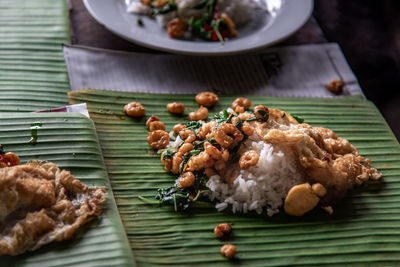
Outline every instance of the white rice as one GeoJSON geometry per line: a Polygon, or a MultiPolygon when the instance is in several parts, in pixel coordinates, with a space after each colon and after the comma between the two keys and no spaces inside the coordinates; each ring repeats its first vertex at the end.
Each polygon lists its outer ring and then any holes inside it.
{"type": "MultiPolygon", "coordinates": [[[[233,21],[237,26],[244,24],[251,20],[254,16],[255,9],[260,7],[259,0],[219,0],[217,4],[217,10],[221,13],[226,13],[233,21]]],[[[156,16],[157,22],[164,28],[172,18],[179,17],[184,19],[188,19],[192,17],[198,18],[202,17],[205,12],[206,14],[206,9],[194,10],[196,9],[190,9],[203,1],[201,0],[175,0],[178,6],[178,12],[171,12],[164,15],[160,15],[156,16]]],[[[139,0],[130,2],[127,8],[127,12],[131,13],[142,14],[149,14],[151,11],[150,7],[141,4],[139,0]]]]}
{"type": "Polygon", "coordinates": [[[296,162],[291,151],[284,151],[276,145],[269,144],[262,141],[254,141],[254,139],[246,141],[245,145],[246,149],[239,152],[242,153],[246,150],[255,150],[259,153],[260,158],[256,166],[251,167],[246,170],[241,170],[239,175],[232,184],[226,184],[219,175],[211,176],[207,184],[210,190],[209,197],[212,201],[217,200],[216,209],[221,211],[231,206],[233,213],[239,212],[246,213],[250,211],[256,211],[259,215],[265,211],[269,217],[278,212],[283,203],[284,198],[287,194],[290,188],[297,184],[303,183],[302,176],[296,166],[296,162]]]}

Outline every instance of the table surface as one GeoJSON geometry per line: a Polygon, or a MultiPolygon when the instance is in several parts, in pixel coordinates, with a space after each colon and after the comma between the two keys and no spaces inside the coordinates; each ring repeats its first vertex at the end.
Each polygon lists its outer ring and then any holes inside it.
{"type": "MultiPolygon", "coordinates": [[[[387,24],[391,25],[396,18],[400,17],[395,15],[400,13],[400,4],[394,0],[388,0],[384,3],[372,3],[366,4],[361,0],[355,0],[350,3],[341,0],[323,1],[315,0],[315,7],[313,15],[301,29],[277,46],[325,43],[329,41],[336,42],[340,44],[349,63],[358,78],[362,88],[368,99],[372,100],[382,112],[398,139],[400,139],[400,121],[396,118],[400,117],[400,91],[391,89],[396,87],[393,82],[400,86],[399,74],[400,70],[400,48],[392,47],[387,24]],[[373,39],[372,47],[368,46],[373,39]],[[388,81],[392,82],[389,86],[388,81]]],[[[88,12],[81,0],[68,0],[70,11],[71,40],[73,44],[116,50],[156,53],[158,52],[129,42],[117,36],[95,21],[88,12]]],[[[400,19],[393,24],[400,26],[400,19]]]]}

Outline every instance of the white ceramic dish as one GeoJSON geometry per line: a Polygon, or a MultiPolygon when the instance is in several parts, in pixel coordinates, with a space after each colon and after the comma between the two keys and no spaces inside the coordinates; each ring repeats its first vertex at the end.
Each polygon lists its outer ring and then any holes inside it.
{"type": "Polygon", "coordinates": [[[160,27],[158,23],[152,19],[142,15],[131,14],[126,11],[127,5],[124,0],[84,0],[85,5],[89,12],[99,23],[103,25],[111,31],[123,38],[146,47],[171,53],[204,56],[216,56],[236,54],[249,52],[261,49],[276,43],[288,37],[300,28],[307,20],[311,14],[313,9],[313,0],[262,0],[266,2],[269,12],[257,10],[257,16],[253,21],[238,29],[239,33],[238,37],[228,40],[222,45],[218,42],[211,42],[199,40],[194,41],[174,39],[170,38],[164,28],[160,27]],[[144,25],[140,26],[137,21],[140,16],[144,25]]]}

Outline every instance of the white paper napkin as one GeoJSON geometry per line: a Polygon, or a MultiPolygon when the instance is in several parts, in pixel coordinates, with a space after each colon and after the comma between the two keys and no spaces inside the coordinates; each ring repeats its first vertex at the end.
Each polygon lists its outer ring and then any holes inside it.
{"type": "Polygon", "coordinates": [[[158,93],[172,94],[170,93],[188,94],[211,89],[222,93],[239,94],[256,94],[274,96],[327,98],[336,96],[324,87],[331,79],[343,79],[345,86],[342,95],[363,94],[355,76],[351,70],[339,47],[335,42],[327,44],[319,44],[270,48],[258,53],[224,57],[196,57],[165,54],[155,54],[133,53],[85,47],[65,45],[63,49],[70,80],[71,90],[78,90],[86,88],[135,92],[158,93]]]}

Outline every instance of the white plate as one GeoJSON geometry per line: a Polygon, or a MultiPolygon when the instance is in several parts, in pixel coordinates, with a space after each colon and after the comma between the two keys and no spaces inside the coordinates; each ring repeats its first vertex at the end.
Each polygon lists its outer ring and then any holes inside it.
{"type": "Polygon", "coordinates": [[[178,54],[197,55],[201,56],[212,55],[227,55],[243,53],[257,50],[274,44],[282,40],[297,31],[307,20],[311,14],[313,9],[313,0],[264,0],[269,8],[269,12],[257,10],[257,16],[253,21],[238,29],[239,34],[238,37],[228,40],[222,45],[218,42],[181,40],[170,38],[164,28],[160,27],[158,23],[154,20],[145,16],[127,13],[126,10],[127,6],[124,0],[84,0],[85,6],[94,18],[108,29],[121,37],[140,45],[154,49],[178,54]],[[137,21],[140,16],[144,25],[140,26],[137,21]]]}

